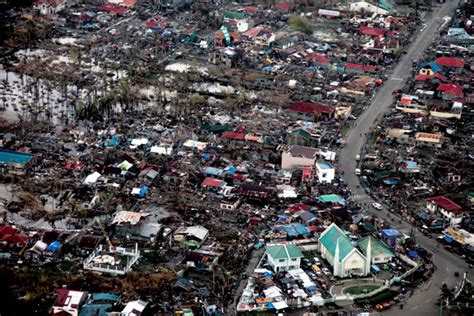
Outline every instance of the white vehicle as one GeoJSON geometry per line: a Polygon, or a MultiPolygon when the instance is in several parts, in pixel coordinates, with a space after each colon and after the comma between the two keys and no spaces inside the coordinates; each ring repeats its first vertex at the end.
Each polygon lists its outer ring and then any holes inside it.
{"type": "Polygon", "coordinates": [[[355,174],[357,175],[361,175],[361,169],[357,168],[355,170],[355,174]]]}
{"type": "Polygon", "coordinates": [[[327,276],[331,276],[332,275],[330,271],[328,270],[330,269],[324,268],[321,269],[323,273],[327,276]]]}
{"type": "Polygon", "coordinates": [[[313,258],[313,263],[319,266],[321,264],[320,260],[316,257],[313,258]]]}
{"type": "Polygon", "coordinates": [[[380,210],[382,209],[382,205],[378,203],[372,203],[372,205],[375,209],[380,210]]]}
{"type": "Polygon", "coordinates": [[[360,155],[356,155],[355,159],[356,161],[360,161],[361,158],[360,155]]]}

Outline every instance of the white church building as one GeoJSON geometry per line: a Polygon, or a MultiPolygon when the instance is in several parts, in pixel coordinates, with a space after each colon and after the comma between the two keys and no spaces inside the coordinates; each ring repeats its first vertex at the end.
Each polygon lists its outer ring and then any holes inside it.
{"type": "Polygon", "coordinates": [[[354,247],[346,235],[336,224],[332,223],[319,237],[318,249],[322,256],[333,268],[333,275],[342,278],[354,276],[365,276],[370,274],[371,256],[371,240],[369,239],[367,246],[367,257],[362,254],[358,249],[354,247]]]}

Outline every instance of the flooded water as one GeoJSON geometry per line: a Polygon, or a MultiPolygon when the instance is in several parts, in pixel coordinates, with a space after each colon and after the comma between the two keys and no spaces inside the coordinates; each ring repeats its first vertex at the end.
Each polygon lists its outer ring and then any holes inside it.
{"type": "MultiPolygon", "coordinates": [[[[75,113],[74,109],[70,104],[70,102],[66,101],[62,93],[52,87],[42,80],[35,81],[33,78],[12,72],[7,72],[2,68],[0,68],[0,116],[11,122],[17,122],[20,120],[28,121],[34,118],[37,121],[47,121],[56,124],[64,124],[74,119],[75,113]]],[[[68,90],[72,89],[69,85],[68,90]]]]}

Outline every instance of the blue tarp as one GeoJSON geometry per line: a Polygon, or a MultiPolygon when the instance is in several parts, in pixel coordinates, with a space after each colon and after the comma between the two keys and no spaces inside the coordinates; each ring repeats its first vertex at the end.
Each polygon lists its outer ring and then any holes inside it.
{"type": "Polygon", "coordinates": [[[54,241],[56,242],[51,243],[46,250],[46,251],[54,253],[57,252],[61,245],[62,244],[58,241],[54,241]]]}
{"type": "Polygon", "coordinates": [[[119,136],[115,135],[109,140],[104,142],[104,146],[107,147],[117,147],[120,143],[121,141],[119,136]]]}
{"type": "Polygon", "coordinates": [[[422,218],[427,218],[428,216],[429,215],[425,212],[420,212],[422,213],[418,213],[418,216],[422,218]]]}
{"type": "Polygon", "coordinates": [[[263,68],[262,71],[272,72],[271,71],[273,70],[273,66],[267,66],[263,68]]]}
{"type": "Polygon", "coordinates": [[[394,185],[398,183],[399,181],[395,179],[386,179],[388,180],[383,180],[384,183],[388,185],[394,185]]]}
{"type": "Polygon", "coordinates": [[[229,166],[225,168],[225,170],[227,174],[231,174],[231,175],[236,173],[236,168],[233,166],[229,166]]]}
{"type": "Polygon", "coordinates": [[[420,257],[416,251],[414,250],[408,252],[408,256],[415,259],[420,259],[420,257]]]}
{"type": "Polygon", "coordinates": [[[444,238],[445,241],[449,243],[453,242],[453,238],[452,238],[449,236],[445,235],[444,238]]]}
{"type": "Polygon", "coordinates": [[[203,157],[205,160],[209,160],[211,158],[211,154],[207,153],[205,153],[204,152],[203,157]]]}
{"type": "Polygon", "coordinates": [[[140,197],[144,197],[146,194],[148,190],[148,186],[147,185],[143,185],[141,189],[140,190],[139,195],[140,197]]]}

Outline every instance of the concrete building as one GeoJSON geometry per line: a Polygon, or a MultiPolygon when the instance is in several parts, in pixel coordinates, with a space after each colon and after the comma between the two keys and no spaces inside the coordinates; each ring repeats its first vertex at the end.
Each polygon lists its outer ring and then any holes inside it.
{"type": "Polygon", "coordinates": [[[318,161],[316,164],[316,173],[318,180],[319,183],[330,183],[334,180],[335,176],[335,169],[330,163],[323,161],[318,161]]]}
{"type": "Polygon", "coordinates": [[[319,156],[320,150],[316,148],[307,147],[296,145],[291,145],[288,150],[282,153],[282,158],[281,169],[292,169],[308,167],[314,167],[319,156]]]}
{"type": "Polygon", "coordinates": [[[383,15],[387,15],[390,13],[391,7],[389,6],[385,6],[381,3],[382,1],[378,2],[360,1],[355,1],[349,5],[350,11],[357,11],[374,13],[383,15]]]}
{"type": "Polygon", "coordinates": [[[272,267],[275,272],[283,271],[287,271],[299,268],[301,260],[304,257],[297,245],[291,244],[284,244],[280,245],[272,245],[266,246],[266,256],[268,265],[272,267]]]}
{"type": "Polygon", "coordinates": [[[370,256],[371,260],[371,264],[378,264],[390,262],[394,256],[393,252],[389,249],[380,241],[370,236],[361,240],[358,244],[359,247],[367,258],[367,252],[370,241],[371,247],[371,252],[370,256]]]}
{"type": "Polygon", "coordinates": [[[438,196],[427,199],[427,208],[430,212],[435,213],[439,213],[452,225],[460,224],[462,221],[464,213],[462,207],[454,202],[448,198],[444,196],[438,196]]]}
{"type": "Polygon", "coordinates": [[[344,233],[336,224],[332,223],[320,236],[319,239],[318,249],[322,256],[333,268],[333,275],[342,278],[354,276],[365,276],[370,274],[371,250],[371,242],[369,239],[368,248],[368,257],[366,258],[358,249],[354,247],[344,233]]]}

